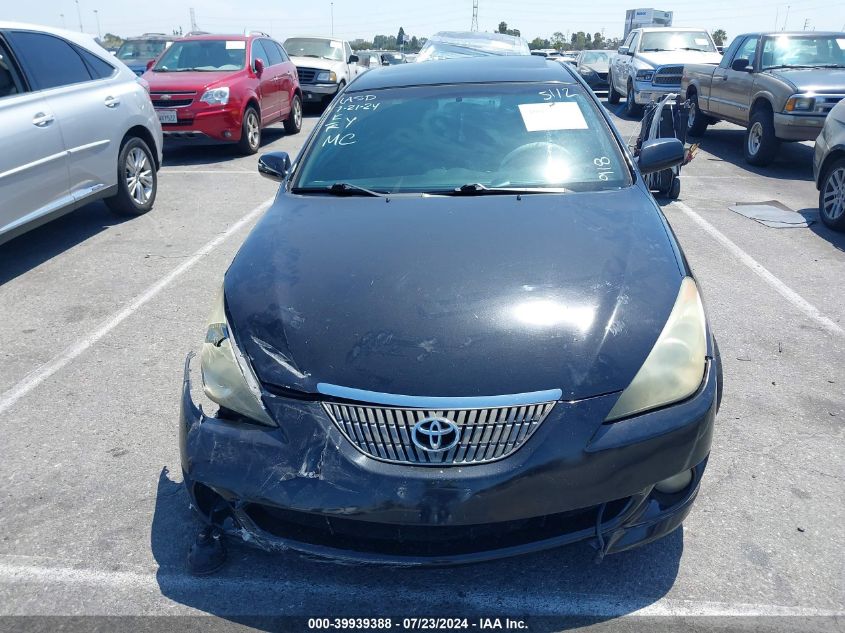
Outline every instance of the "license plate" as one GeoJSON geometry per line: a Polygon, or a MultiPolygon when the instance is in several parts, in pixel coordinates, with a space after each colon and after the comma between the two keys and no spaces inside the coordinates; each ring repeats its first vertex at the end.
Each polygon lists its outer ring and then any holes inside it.
{"type": "Polygon", "coordinates": [[[157,112],[160,123],[168,124],[169,123],[173,124],[177,123],[177,112],[174,110],[157,110],[157,112]]]}

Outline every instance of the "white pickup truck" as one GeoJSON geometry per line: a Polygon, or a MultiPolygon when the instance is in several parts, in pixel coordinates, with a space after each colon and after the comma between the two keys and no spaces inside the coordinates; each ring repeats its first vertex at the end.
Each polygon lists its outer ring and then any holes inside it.
{"type": "Polygon", "coordinates": [[[349,42],[331,37],[290,37],[283,43],[286,51],[297,68],[299,81],[305,103],[317,103],[326,106],[339,91],[366,69],[358,64],[358,56],[354,54],[349,42]]]}
{"type": "Polygon", "coordinates": [[[622,96],[626,97],[625,111],[628,116],[638,116],[642,105],[661,98],[667,93],[680,93],[684,65],[689,63],[718,64],[722,59],[709,33],[703,29],[667,27],[635,28],[629,34],[610,65],[608,99],[611,104],[618,103],[622,96]]]}

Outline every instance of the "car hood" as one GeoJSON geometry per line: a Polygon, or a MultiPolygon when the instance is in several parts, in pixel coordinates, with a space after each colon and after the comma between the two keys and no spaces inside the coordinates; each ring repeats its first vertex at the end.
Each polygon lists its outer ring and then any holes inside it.
{"type": "Polygon", "coordinates": [[[788,83],[798,92],[815,92],[825,94],[845,94],[845,69],[833,68],[823,68],[811,69],[774,69],[766,72],[788,83]]]}
{"type": "Polygon", "coordinates": [[[581,66],[588,68],[592,70],[597,73],[607,73],[608,71],[609,65],[607,61],[602,62],[586,63],[582,63],[581,66]]]}
{"type": "Polygon", "coordinates": [[[290,58],[296,67],[302,67],[313,68],[323,70],[331,70],[336,69],[338,65],[342,65],[342,61],[310,57],[293,56],[290,58]]]}
{"type": "Polygon", "coordinates": [[[722,59],[722,55],[716,52],[680,51],[669,51],[638,53],[637,58],[655,67],[670,64],[678,64],[699,63],[706,64],[710,63],[715,64],[719,64],[722,59]]]}
{"type": "Polygon", "coordinates": [[[232,332],[263,383],[312,393],[322,383],[392,394],[447,397],[502,395],[560,388],[566,400],[623,390],[639,369],[666,322],[679,290],[682,265],[653,199],[637,186],[614,192],[545,195],[390,199],[281,195],[247,238],[224,278],[226,302],[232,332]]]}
{"type": "Polygon", "coordinates": [[[143,74],[143,78],[149,83],[151,92],[160,92],[167,91],[180,92],[193,91],[197,92],[207,89],[232,78],[232,75],[240,71],[205,72],[201,71],[189,72],[158,72],[148,71],[143,74]]]}

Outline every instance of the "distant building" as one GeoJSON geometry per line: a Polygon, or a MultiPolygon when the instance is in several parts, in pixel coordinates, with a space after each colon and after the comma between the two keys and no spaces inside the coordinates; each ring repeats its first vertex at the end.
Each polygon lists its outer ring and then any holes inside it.
{"type": "Polygon", "coordinates": [[[642,27],[663,26],[672,26],[672,20],[673,12],[658,10],[651,8],[640,8],[636,9],[631,9],[626,11],[626,18],[623,38],[626,37],[631,30],[642,27]]]}

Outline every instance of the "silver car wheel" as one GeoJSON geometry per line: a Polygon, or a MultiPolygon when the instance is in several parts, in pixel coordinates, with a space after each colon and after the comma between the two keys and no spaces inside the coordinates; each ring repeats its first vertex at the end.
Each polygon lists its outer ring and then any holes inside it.
{"type": "Polygon", "coordinates": [[[691,101],[689,106],[688,119],[688,128],[692,128],[694,126],[697,109],[695,101],[691,101]]]}
{"type": "Polygon", "coordinates": [[[128,152],[125,165],[125,177],[128,193],[136,205],[141,206],[145,205],[150,199],[152,195],[154,182],[151,165],[145,152],[138,147],[134,147],[128,152]]]}
{"type": "Polygon", "coordinates": [[[294,107],[293,116],[295,125],[298,130],[301,126],[303,113],[301,103],[297,98],[294,102],[294,107]]]}
{"type": "Polygon", "coordinates": [[[748,151],[751,156],[756,156],[760,149],[762,143],[763,131],[763,125],[759,122],[755,122],[750,129],[748,135],[748,151]]]}
{"type": "Polygon", "coordinates": [[[254,111],[250,111],[247,115],[247,132],[249,145],[253,148],[257,148],[260,141],[260,130],[257,116],[254,111]]]}
{"type": "Polygon", "coordinates": [[[830,220],[837,220],[845,211],[845,168],[841,167],[832,171],[826,179],[823,194],[823,207],[821,211],[830,220]]]}

